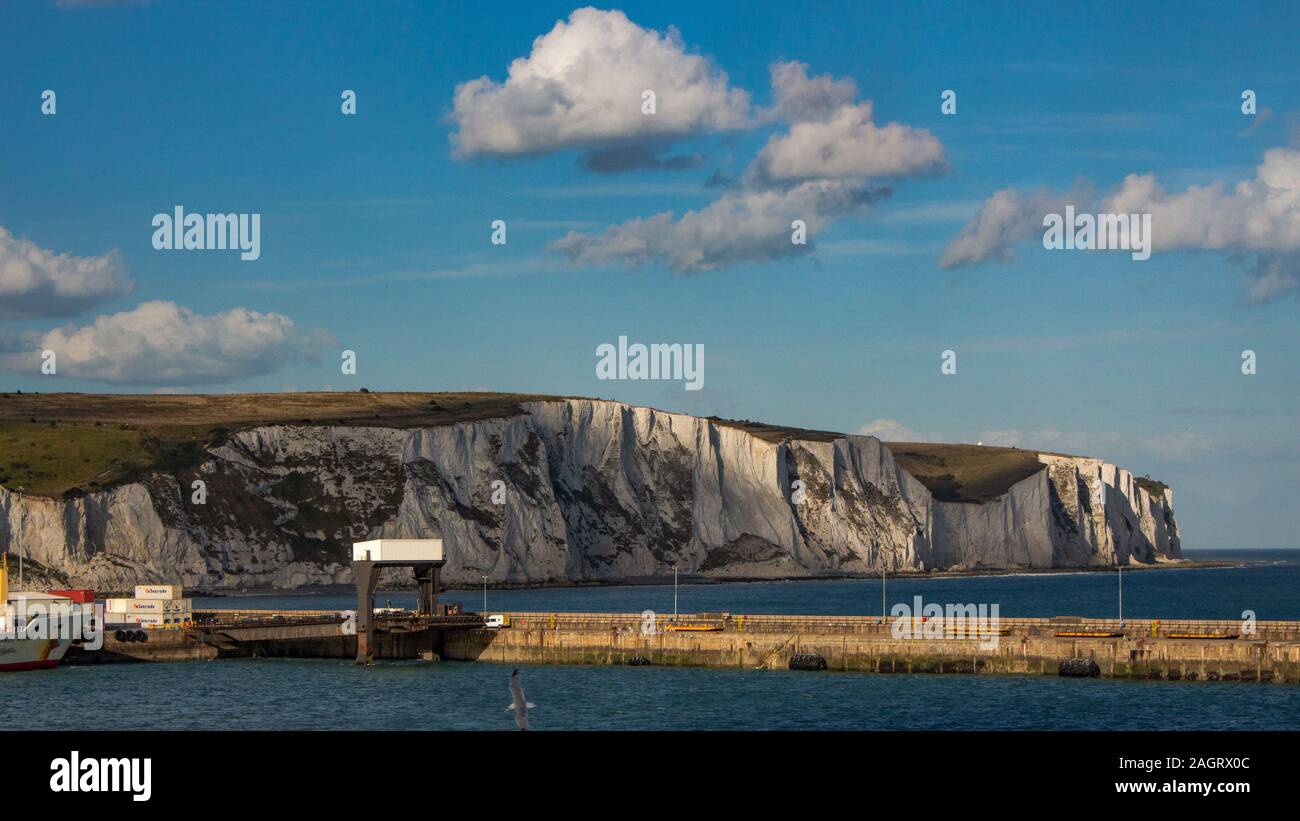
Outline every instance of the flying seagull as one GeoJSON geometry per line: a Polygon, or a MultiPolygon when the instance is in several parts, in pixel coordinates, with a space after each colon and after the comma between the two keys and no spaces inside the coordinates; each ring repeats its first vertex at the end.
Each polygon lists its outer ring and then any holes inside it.
{"type": "Polygon", "coordinates": [[[527,709],[535,708],[535,704],[527,701],[520,682],[519,670],[515,669],[512,673],[509,680],[509,687],[512,697],[512,703],[505,708],[507,712],[513,711],[516,725],[522,730],[529,730],[527,709]]]}

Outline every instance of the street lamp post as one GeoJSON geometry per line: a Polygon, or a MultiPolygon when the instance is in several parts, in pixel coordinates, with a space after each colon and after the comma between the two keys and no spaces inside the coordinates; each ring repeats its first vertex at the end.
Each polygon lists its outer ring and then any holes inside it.
{"type": "Polygon", "coordinates": [[[677,622],[677,565],[672,565],[672,620],[677,622]]]}
{"type": "Polygon", "coordinates": [[[1123,597],[1122,574],[1122,565],[1117,565],[1118,575],[1119,603],[1119,620],[1121,628],[1124,626],[1123,607],[1123,597]]]}
{"type": "Polygon", "coordinates": [[[483,581],[483,612],[486,613],[487,609],[487,576],[481,574],[483,581]]]}

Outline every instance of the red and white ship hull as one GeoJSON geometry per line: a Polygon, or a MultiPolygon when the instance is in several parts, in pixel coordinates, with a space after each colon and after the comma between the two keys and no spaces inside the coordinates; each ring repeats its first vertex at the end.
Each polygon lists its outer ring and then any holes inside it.
{"type": "Polygon", "coordinates": [[[7,638],[0,641],[0,672],[5,672],[52,668],[58,665],[71,644],[71,639],[45,639],[7,638]]]}

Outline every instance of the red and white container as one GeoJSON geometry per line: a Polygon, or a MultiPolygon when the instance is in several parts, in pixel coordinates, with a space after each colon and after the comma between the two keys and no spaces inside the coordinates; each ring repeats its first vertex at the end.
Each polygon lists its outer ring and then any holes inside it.
{"type": "Polygon", "coordinates": [[[170,601],[114,598],[105,600],[105,608],[108,613],[131,613],[162,614],[169,609],[170,601]]]}
{"type": "Polygon", "coordinates": [[[62,589],[60,590],[50,590],[49,594],[69,599],[74,602],[85,604],[95,602],[95,591],[90,589],[62,589]]]}
{"type": "Polygon", "coordinates": [[[182,598],[182,590],[181,585],[136,585],[134,596],[136,600],[178,600],[182,598]]]}

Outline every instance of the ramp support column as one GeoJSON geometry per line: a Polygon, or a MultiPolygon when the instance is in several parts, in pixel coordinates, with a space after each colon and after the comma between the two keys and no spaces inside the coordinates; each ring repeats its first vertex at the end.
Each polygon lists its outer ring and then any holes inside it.
{"type": "Polygon", "coordinates": [[[439,569],[435,566],[416,566],[415,573],[419,588],[417,607],[417,613],[424,615],[437,615],[437,586],[439,574],[439,569]]]}
{"type": "Polygon", "coordinates": [[[357,648],[356,665],[367,665],[373,663],[373,650],[371,644],[373,625],[373,598],[379,575],[375,562],[354,560],[352,564],[357,594],[357,648]]]}
{"type": "Polygon", "coordinates": [[[354,543],[352,547],[352,565],[357,592],[357,664],[364,665],[372,663],[376,654],[378,636],[395,629],[408,633],[410,626],[399,612],[396,622],[390,623],[390,619],[377,620],[374,615],[373,597],[382,569],[392,567],[413,568],[419,591],[415,616],[427,620],[436,616],[437,605],[436,598],[440,569],[445,563],[442,540],[438,538],[426,539],[376,539],[354,543]]]}

